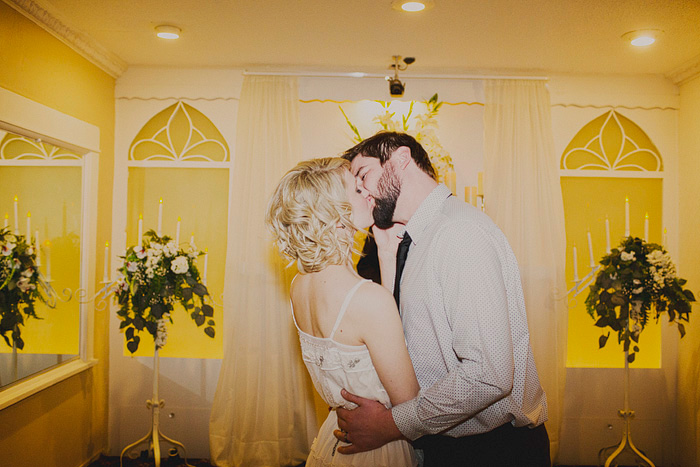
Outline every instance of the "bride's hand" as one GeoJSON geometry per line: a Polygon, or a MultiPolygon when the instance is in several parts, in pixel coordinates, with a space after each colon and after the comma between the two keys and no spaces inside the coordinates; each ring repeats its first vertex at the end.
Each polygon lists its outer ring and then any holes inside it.
{"type": "Polygon", "coordinates": [[[382,258],[395,258],[398,246],[405,230],[405,224],[395,223],[393,226],[387,229],[380,229],[375,226],[372,227],[372,232],[376,241],[378,250],[378,255],[382,258]]]}

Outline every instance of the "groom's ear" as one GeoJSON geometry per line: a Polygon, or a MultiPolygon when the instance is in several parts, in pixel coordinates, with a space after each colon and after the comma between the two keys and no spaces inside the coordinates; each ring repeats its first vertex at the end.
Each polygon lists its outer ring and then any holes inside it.
{"type": "Polygon", "coordinates": [[[395,162],[396,166],[394,167],[404,170],[406,169],[412,160],[411,153],[409,148],[405,146],[400,146],[394,153],[392,157],[396,159],[395,162]]]}

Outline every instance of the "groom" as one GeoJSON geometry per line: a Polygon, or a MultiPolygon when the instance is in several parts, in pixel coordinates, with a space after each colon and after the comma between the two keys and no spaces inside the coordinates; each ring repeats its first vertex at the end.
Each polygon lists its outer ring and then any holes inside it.
{"type": "MultiPolygon", "coordinates": [[[[380,132],[347,151],[343,157],[349,160],[360,191],[374,202],[375,228],[396,230],[395,224],[405,224],[404,244],[409,248],[404,267],[394,285],[408,348],[421,389],[418,397],[387,410],[383,405],[343,391],[344,398],[359,405],[355,410],[338,409],[339,427],[336,438],[353,443],[338,450],[346,454],[374,449],[396,439],[407,439],[424,452],[425,467],[472,466],[550,466],[548,435],[544,426],[547,416],[546,396],[541,388],[530,345],[522,288],[516,259],[504,235],[486,215],[452,196],[448,188],[434,180],[434,170],[424,149],[413,137],[402,133],[380,132]]],[[[385,241],[392,236],[377,232],[381,272],[385,282],[394,276],[395,266],[383,258],[395,256],[397,241],[385,241]]]]}

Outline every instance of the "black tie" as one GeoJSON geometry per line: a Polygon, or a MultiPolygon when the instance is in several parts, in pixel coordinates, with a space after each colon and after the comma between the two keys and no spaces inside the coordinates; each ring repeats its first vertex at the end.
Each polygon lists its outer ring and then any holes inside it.
{"type": "Polygon", "coordinates": [[[397,304],[397,306],[399,305],[400,283],[401,276],[403,271],[410,246],[412,241],[407,231],[404,234],[403,238],[398,247],[396,261],[396,270],[393,295],[397,304]]]}

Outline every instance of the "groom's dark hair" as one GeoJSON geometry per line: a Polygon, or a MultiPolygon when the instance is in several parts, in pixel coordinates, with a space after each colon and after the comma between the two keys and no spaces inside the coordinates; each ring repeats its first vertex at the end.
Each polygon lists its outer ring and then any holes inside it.
{"type": "Polygon", "coordinates": [[[386,131],[381,131],[364,140],[355,146],[345,151],[341,157],[350,161],[352,161],[357,155],[378,158],[382,167],[393,152],[400,147],[404,146],[409,148],[412,158],[418,167],[432,178],[437,179],[436,172],[425,149],[412,136],[405,133],[386,131]]]}

